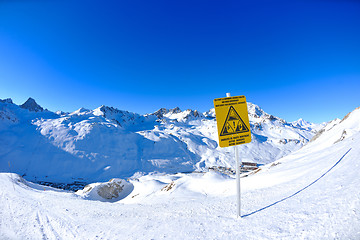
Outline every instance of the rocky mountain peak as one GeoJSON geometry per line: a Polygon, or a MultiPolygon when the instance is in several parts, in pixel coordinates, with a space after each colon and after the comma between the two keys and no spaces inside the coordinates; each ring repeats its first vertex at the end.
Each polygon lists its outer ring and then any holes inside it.
{"type": "Polygon", "coordinates": [[[270,117],[270,115],[263,111],[258,105],[248,102],[247,104],[248,106],[248,111],[249,115],[255,118],[259,118],[263,116],[266,117],[270,117]]]}
{"type": "Polygon", "coordinates": [[[8,99],[2,99],[4,100],[0,99],[1,104],[2,103],[6,103],[13,104],[13,102],[11,98],[6,98],[8,99]]]}
{"type": "Polygon", "coordinates": [[[19,106],[24,109],[28,109],[29,111],[38,112],[43,112],[44,110],[41,106],[37,104],[35,100],[33,98],[29,97],[27,101],[23,104],[19,106]]]}
{"type": "Polygon", "coordinates": [[[174,113],[180,113],[181,111],[182,110],[178,107],[176,107],[172,109],[169,109],[169,113],[173,114],[174,113]]]}
{"type": "Polygon", "coordinates": [[[181,112],[181,109],[178,107],[176,107],[172,109],[161,108],[155,112],[151,114],[148,115],[154,115],[158,117],[159,119],[164,117],[164,115],[170,113],[170,114],[179,113],[181,112]]]}

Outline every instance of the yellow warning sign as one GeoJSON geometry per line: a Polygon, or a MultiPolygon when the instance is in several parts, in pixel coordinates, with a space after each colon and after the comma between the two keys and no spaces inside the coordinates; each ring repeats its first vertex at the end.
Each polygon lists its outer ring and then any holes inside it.
{"type": "Polygon", "coordinates": [[[219,143],[220,147],[226,147],[243,144],[251,142],[251,135],[246,100],[245,96],[236,96],[234,97],[230,97],[214,99],[215,112],[216,116],[218,133],[219,139],[219,143]]]}
{"type": "Polygon", "coordinates": [[[236,111],[233,106],[230,106],[227,117],[221,131],[220,136],[232,135],[232,134],[248,132],[249,130],[245,123],[244,122],[236,111]]]}

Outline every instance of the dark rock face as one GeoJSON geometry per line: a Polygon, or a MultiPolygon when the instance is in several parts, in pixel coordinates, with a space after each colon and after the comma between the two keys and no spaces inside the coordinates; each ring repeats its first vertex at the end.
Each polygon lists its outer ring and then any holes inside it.
{"type": "Polygon", "coordinates": [[[8,99],[2,99],[4,100],[0,99],[1,104],[2,103],[6,103],[13,104],[13,102],[11,98],[6,98],[8,99]]]}
{"type": "Polygon", "coordinates": [[[156,115],[159,119],[163,118],[163,115],[169,112],[168,111],[166,108],[162,108],[152,114],[150,115],[156,115]]]}
{"type": "Polygon", "coordinates": [[[38,105],[34,99],[30,97],[24,104],[20,105],[20,107],[24,109],[28,109],[29,111],[38,112],[42,112],[45,110],[39,105],[38,105]]]}
{"type": "Polygon", "coordinates": [[[159,119],[163,118],[165,114],[170,113],[172,114],[176,113],[180,113],[181,111],[182,110],[178,107],[176,107],[172,109],[161,108],[155,112],[149,115],[154,115],[158,117],[159,119]]]}

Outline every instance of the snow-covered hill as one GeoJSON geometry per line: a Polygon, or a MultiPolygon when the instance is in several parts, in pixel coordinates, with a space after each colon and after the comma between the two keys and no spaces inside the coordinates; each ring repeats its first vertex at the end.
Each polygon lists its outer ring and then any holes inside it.
{"type": "Polygon", "coordinates": [[[125,184],[124,180],[115,179],[108,183],[95,183],[76,193],[59,190],[27,182],[17,174],[0,173],[0,239],[191,239],[278,239],[360,239],[360,180],[359,176],[360,160],[360,109],[356,109],[342,120],[333,122],[321,131],[315,139],[302,148],[272,163],[262,166],[260,172],[241,179],[242,218],[236,218],[236,199],[235,178],[212,171],[206,173],[150,174],[129,179],[125,184]],[[107,201],[109,191],[114,184],[116,191],[114,197],[117,202],[107,201]]]}
{"type": "MultiPolygon", "coordinates": [[[[114,177],[124,178],[154,172],[175,173],[180,172],[203,171],[213,166],[234,167],[233,150],[228,148],[218,148],[214,108],[202,114],[195,110],[161,109],[151,114],[141,115],[105,106],[92,110],[82,108],[72,113],[66,113],[59,111],[55,113],[45,110],[31,98],[21,106],[16,105],[9,99],[0,101],[0,172],[13,171],[32,181],[40,181],[70,183],[74,181],[92,182],[97,181],[106,181],[114,177]]],[[[272,162],[300,148],[310,140],[317,131],[318,126],[314,124],[299,124],[289,123],[265,112],[257,105],[248,102],[249,115],[252,135],[252,143],[238,147],[242,160],[264,164],[272,162]]]]}

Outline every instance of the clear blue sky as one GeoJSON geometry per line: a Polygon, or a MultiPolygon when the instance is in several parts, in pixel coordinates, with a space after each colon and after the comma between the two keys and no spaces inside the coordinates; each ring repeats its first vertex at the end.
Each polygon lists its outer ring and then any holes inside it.
{"type": "Polygon", "coordinates": [[[51,110],[73,111],[81,107],[92,109],[103,104],[138,113],[150,113],[162,107],[171,108],[178,106],[183,109],[195,109],[205,111],[213,107],[213,99],[225,96],[226,91],[234,95],[245,95],[248,101],[257,104],[269,113],[283,118],[288,121],[293,121],[301,117],[309,121],[320,122],[340,118],[360,105],[360,1],[353,0],[249,1],[172,1],[164,0],[144,1],[130,0],[124,1],[0,0],[0,99],[12,97],[15,103],[20,104],[31,96],[42,106],[51,110]]]}

